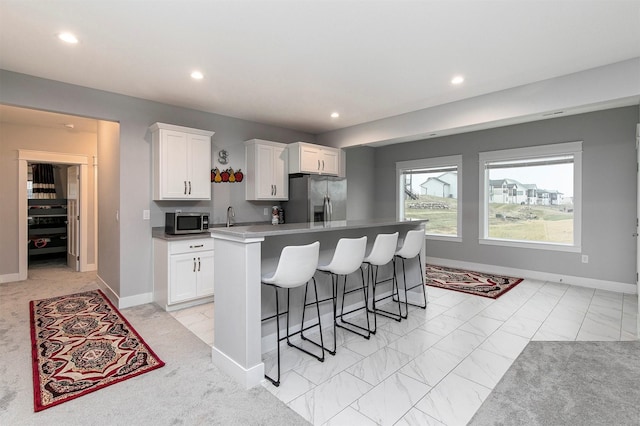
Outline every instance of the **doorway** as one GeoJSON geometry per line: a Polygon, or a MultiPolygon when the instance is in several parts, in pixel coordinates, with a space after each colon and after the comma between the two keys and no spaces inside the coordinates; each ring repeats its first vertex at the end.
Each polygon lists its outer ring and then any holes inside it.
{"type": "Polygon", "coordinates": [[[79,271],[79,226],[80,220],[79,213],[79,165],[32,163],[28,162],[27,196],[28,212],[28,266],[29,270],[35,267],[54,267],[67,266],[74,271],[79,271]]]}
{"type": "MultiPolygon", "coordinates": [[[[19,262],[19,280],[27,280],[28,270],[28,226],[27,221],[28,213],[27,188],[29,163],[42,163],[78,166],[80,182],[89,182],[89,160],[87,156],[40,151],[18,150],[18,181],[22,189],[18,191],[18,202],[19,234],[18,244],[19,262]]],[[[88,185],[79,185],[78,192],[78,207],[79,225],[76,231],[79,236],[77,248],[78,263],[78,270],[82,272],[95,270],[97,265],[88,263],[89,241],[88,225],[89,221],[88,206],[90,201],[88,185]]],[[[94,235],[96,230],[94,226],[94,235]]]]}

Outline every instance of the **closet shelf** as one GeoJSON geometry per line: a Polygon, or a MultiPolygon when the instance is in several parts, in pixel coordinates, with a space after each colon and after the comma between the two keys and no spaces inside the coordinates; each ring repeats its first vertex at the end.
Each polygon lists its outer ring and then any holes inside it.
{"type": "Polygon", "coordinates": [[[47,254],[58,253],[62,254],[67,252],[67,199],[28,199],[28,218],[29,228],[28,232],[29,240],[29,247],[28,252],[30,257],[38,255],[47,254]]]}

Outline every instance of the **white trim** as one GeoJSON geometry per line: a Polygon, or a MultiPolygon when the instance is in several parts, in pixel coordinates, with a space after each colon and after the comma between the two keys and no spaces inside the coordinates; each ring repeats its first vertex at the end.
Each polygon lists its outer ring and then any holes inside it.
{"type": "Polygon", "coordinates": [[[0,275],[0,283],[6,283],[10,282],[21,281],[20,276],[18,273],[13,273],[11,274],[6,274],[0,275]]]}
{"type": "Polygon", "coordinates": [[[428,234],[428,228],[425,223],[426,234],[428,238],[438,239],[442,239],[446,241],[462,241],[462,211],[461,207],[462,193],[462,175],[463,173],[462,154],[457,155],[429,158],[396,162],[396,218],[401,221],[404,211],[404,204],[399,202],[400,196],[404,191],[400,179],[403,170],[419,168],[431,168],[452,166],[456,165],[457,185],[457,190],[456,199],[458,204],[457,219],[457,235],[448,235],[428,234]]]}
{"type": "Polygon", "coordinates": [[[576,286],[630,294],[637,294],[637,288],[635,284],[618,282],[558,274],[492,265],[461,261],[431,257],[427,257],[426,263],[441,266],[471,270],[479,272],[500,274],[528,279],[567,284],[576,286]]]}
{"type": "Polygon", "coordinates": [[[124,297],[119,297],[118,302],[118,308],[122,309],[145,304],[152,303],[153,301],[153,292],[147,292],[149,293],[144,293],[132,296],[124,297]]]}
{"type": "Polygon", "coordinates": [[[212,350],[212,362],[219,368],[230,375],[247,389],[253,388],[265,380],[264,375],[264,363],[261,362],[253,367],[247,369],[243,367],[213,345],[212,350]]]}
{"type": "Polygon", "coordinates": [[[154,302],[153,301],[153,293],[144,293],[127,297],[119,297],[115,291],[97,274],[96,279],[98,286],[118,309],[122,309],[154,302]]]}
{"type": "Polygon", "coordinates": [[[157,122],[150,126],[150,130],[153,132],[158,131],[159,129],[175,131],[180,132],[200,135],[209,137],[213,136],[215,132],[210,131],[201,129],[198,129],[169,124],[157,122]]]}
{"type": "Polygon", "coordinates": [[[552,250],[560,251],[581,252],[582,222],[582,141],[570,142],[485,152],[479,153],[479,233],[479,243],[484,244],[552,250]],[[573,155],[574,173],[574,187],[573,202],[574,206],[573,217],[573,244],[566,245],[547,244],[543,242],[533,242],[488,238],[488,197],[489,177],[484,164],[491,161],[500,161],[522,159],[556,155],[569,154],[573,155]]]}
{"type": "Polygon", "coordinates": [[[533,241],[531,242],[515,240],[483,238],[479,238],[479,244],[520,248],[544,250],[568,252],[574,252],[579,253],[582,249],[578,246],[563,244],[558,244],[537,242],[533,241]]]}
{"type": "MultiPolygon", "coordinates": [[[[27,178],[27,162],[44,162],[49,163],[79,165],[80,171],[80,219],[81,223],[79,252],[80,258],[80,271],[85,272],[90,270],[87,262],[88,252],[87,236],[88,226],[88,186],[85,182],[88,182],[88,157],[83,155],[43,151],[25,150],[18,150],[18,218],[19,222],[18,255],[18,274],[19,280],[26,280],[28,273],[27,243],[28,239],[27,208],[27,193],[24,189],[27,178]]],[[[97,239],[97,227],[94,232],[97,239]]]]}
{"type": "Polygon", "coordinates": [[[433,234],[426,234],[425,237],[428,240],[435,240],[453,242],[462,242],[462,237],[454,236],[443,235],[433,234]]]}
{"type": "Polygon", "coordinates": [[[96,279],[98,286],[105,294],[111,301],[114,305],[119,307],[118,304],[118,296],[115,291],[113,291],[109,285],[99,276],[101,275],[96,274],[96,279]]]}
{"type": "Polygon", "coordinates": [[[479,157],[481,162],[492,161],[498,161],[513,160],[532,157],[548,156],[552,155],[571,154],[582,151],[582,141],[576,141],[574,142],[568,142],[519,148],[499,150],[493,151],[479,152],[479,157]]]}

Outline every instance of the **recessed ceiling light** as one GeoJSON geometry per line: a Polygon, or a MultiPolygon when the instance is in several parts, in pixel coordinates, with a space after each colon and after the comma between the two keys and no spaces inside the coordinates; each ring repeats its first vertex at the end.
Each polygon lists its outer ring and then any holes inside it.
{"type": "Polygon", "coordinates": [[[458,85],[464,82],[464,77],[459,75],[458,76],[454,76],[451,81],[451,84],[458,85]]]}
{"type": "Polygon", "coordinates": [[[331,112],[331,117],[333,118],[337,118],[341,115],[337,112],[333,112],[332,114],[331,112]]]}
{"type": "Polygon", "coordinates": [[[68,32],[64,32],[59,34],[58,33],[58,38],[63,41],[70,44],[77,44],[78,40],[74,34],[68,32]]]}
{"type": "Polygon", "coordinates": [[[199,71],[194,71],[191,73],[191,77],[196,80],[200,80],[203,79],[204,75],[199,71]]]}

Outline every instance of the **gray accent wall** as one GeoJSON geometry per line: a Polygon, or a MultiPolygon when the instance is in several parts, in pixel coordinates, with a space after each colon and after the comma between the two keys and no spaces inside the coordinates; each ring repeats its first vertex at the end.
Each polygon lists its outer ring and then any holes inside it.
{"type": "Polygon", "coordinates": [[[375,201],[376,189],[374,184],[374,173],[375,149],[370,147],[362,146],[364,147],[354,147],[346,149],[347,203],[347,220],[359,220],[377,217],[375,213],[375,201]]]}
{"type": "MultiPolygon", "coordinates": [[[[119,123],[119,147],[99,146],[98,151],[104,155],[117,155],[117,172],[109,171],[109,195],[104,201],[98,193],[99,209],[108,216],[99,215],[99,232],[117,232],[120,237],[111,236],[104,241],[98,240],[98,257],[104,261],[98,263],[98,274],[120,298],[130,298],[128,303],[143,303],[152,291],[152,250],[151,227],[164,225],[164,212],[178,208],[213,212],[213,222],[223,223],[228,205],[234,205],[238,222],[270,220],[261,213],[271,203],[253,203],[244,200],[244,183],[212,184],[212,201],[199,203],[171,202],[156,203],[152,201],[151,172],[151,137],[149,126],[156,122],[161,122],[213,131],[212,144],[212,168],[220,149],[226,149],[229,153],[229,167],[244,169],[244,140],[257,138],[287,143],[299,141],[315,142],[315,136],[301,132],[126,96],[43,79],[0,69],[0,103],[16,106],[94,118],[119,123]],[[151,221],[145,221],[142,216],[145,209],[151,210],[151,221]],[[119,222],[117,226],[113,223],[115,209],[119,210],[119,222]],[[107,268],[115,266],[115,259],[119,259],[119,271],[107,268]],[[101,202],[118,204],[104,206],[101,202]],[[114,273],[119,277],[119,282],[115,282],[114,273]]],[[[17,247],[17,241],[3,235],[0,257],[17,247]]],[[[2,200],[16,205],[17,188],[5,191],[3,186],[2,200]]],[[[8,271],[1,263],[0,275],[17,273],[17,264],[8,271]]],[[[10,217],[12,209],[5,211],[10,217]]],[[[104,171],[99,165],[100,174],[104,171]]]]}
{"type": "Polygon", "coordinates": [[[639,112],[637,106],[613,109],[504,127],[376,148],[374,169],[375,201],[375,217],[395,217],[396,202],[395,163],[401,161],[461,154],[463,158],[462,210],[462,242],[427,240],[427,255],[431,257],[609,281],[636,285],[636,239],[632,236],[636,225],[636,169],[635,130],[639,112]],[[581,263],[581,253],[575,253],[483,245],[479,244],[479,152],[550,144],[583,140],[583,156],[582,253],[589,255],[589,264],[581,263]]]}

